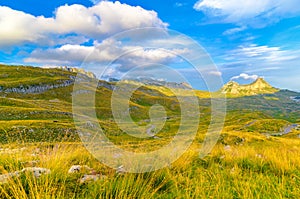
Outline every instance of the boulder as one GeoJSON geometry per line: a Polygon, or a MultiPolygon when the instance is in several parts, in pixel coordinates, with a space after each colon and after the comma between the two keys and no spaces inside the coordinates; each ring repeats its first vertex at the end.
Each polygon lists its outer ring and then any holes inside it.
{"type": "Polygon", "coordinates": [[[75,165],[71,166],[71,167],[68,171],[68,173],[75,173],[79,172],[84,169],[87,170],[92,170],[92,168],[91,168],[86,165],[75,165]]]}
{"type": "Polygon", "coordinates": [[[31,172],[35,175],[34,176],[38,178],[39,177],[43,174],[49,174],[51,173],[50,169],[43,168],[37,167],[29,167],[22,169],[21,173],[22,172],[31,172]]]}

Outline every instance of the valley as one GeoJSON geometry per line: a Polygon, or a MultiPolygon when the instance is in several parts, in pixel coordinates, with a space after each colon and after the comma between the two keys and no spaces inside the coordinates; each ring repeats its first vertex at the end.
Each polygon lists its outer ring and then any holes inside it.
{"type": "MultiPolygon", "coordinates": [[[[199,122],[196,136],[186,152],[168,167],[152,172],[137,174],[123,173],[121,164],[118,169],[110,168],[99,162],[84,146],[74,123],[72,101],[74,94],[73,88],[77,73],[83,75],[87,80],[94,77],[81,71],[58,68],[49,69],[34,67],[0,65],[0,198],[197,198],[298,198],[300,194],[300,102],[296,100],[300,93],[274,88],[261,78],[249,85],[240,85],[231,81],[215,93],[193,90],[184,84],[175,84],[176,95],[168,87],[171,83],[156,84],[145,80],[141,82],[131,80],[124,83],[129,87],[138,85],[138,89],[130,96],[128,112],[135,124],[146,129],[145,134],[149,136],[141,139],[127,134],[120,128],[114,119],[111,98],[118,82],[100,80],[95,91],[95,110],[98,122],[107,138],[123,149],[139,153],[154,151],[169,143],[178,130],[182,119],[179,99],[189,100],[192,95],[196,96],[199,107],[199,122]],[[211,99],[220,100],[223,94],[226,98],[226,115],[223,129],[212,151],[204,159],[198,156],[210,124],[212,115],[211,99]],[[158,104],[164,107],[166,115],[155,119],[166,121],[158,133],[154,131],[160,126],[151,124],[151,107],[158,104]],[[83,169],[73,173],[67,171],[74,165],[86,165],[91,169],[83,169]],[[46,168],[39,177],[33,176],[31,170],[25,168],[46,168]],[[11,173],[17,171],[21,173],[9,177],[11,173]],[[87,175],[91,180],[82,181],[87,175]]],[[[93,121],[84,124],[86,129],[93,128],[93,121]]],[[[79,92],[91,92],[88,88],[79,92]]],[[[185,132],[192,131],[187,125],[185,132]]]]}

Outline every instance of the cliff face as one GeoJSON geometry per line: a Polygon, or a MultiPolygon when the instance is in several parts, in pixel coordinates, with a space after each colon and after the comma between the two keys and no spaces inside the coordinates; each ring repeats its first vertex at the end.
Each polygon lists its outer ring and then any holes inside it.
{"type": "Polygon", "coordinates": [[[96,75],[94,73],[83,70],[85,69],[79,68],[75,68],[69,67],[63,66],[65,67],[60,67],[60,69],[71,72],[75,73],[79,73],[85,75],[90,78],[96,78],[96,75]]]}
{"type": "Polygon", "coordinates": [[[240,86],[237,82],[231,81],[229,82],[225,85],[224,86],[222,89],[222,92],[225,93],[235,94],[239,94],[239,88],[240,86]]]}
{"type": "Polygon", "coordinates": [[[278,91],[279,90],[273,87],[262,78],[258,78],[258,79],[253,82],[253,83],[245,85],[241,85],[236,82],[232,81],[228,82],[227,84],[222,87],[221,92],[229,95],[236,96],[248,96],[262,94],[274,93],[278,91]]]}
{"type": "Polygon", "coordinates": [[[53,89],[70,86],[74,84],[76,78],[76,74],[82,74],[84,78],[96,78],[96,76],[92,73],[79,68],[58,67],[54,68],[43,68],[24,66],[12,66],[0,65],[0,93],[10,93],[33,94],[42,93],[47,91],[53,89]]]}
{"type": "Polygon", "coordinates": [[[27,94],[42,93],[51,89],[59,88],[64,87],[70,86],[70,85],[74,84],[74,80],[72,79],[68,80],[60,81],[54,84],[35,85],[33,85],[25,86],[21,85],[17,87],[9,88],[5,88],[5,89],[0,87],[0,92],[9,93],[18,93],[27,94]]]}

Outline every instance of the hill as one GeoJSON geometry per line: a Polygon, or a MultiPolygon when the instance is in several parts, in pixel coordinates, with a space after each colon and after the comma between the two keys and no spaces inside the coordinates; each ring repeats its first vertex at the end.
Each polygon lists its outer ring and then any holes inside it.
{"type": "Polygon", "coordinates": [[[280,90],[273,87],[267,82],[262,78],[257,78],[253,83],[246,85],[241,85],[236,82],[232,81],[229,82],[221,88],[220,92],[224,93],[229,97],[239,97],[255,95],[264,94],[269,94],[274,93],[279,91],[280,90]]]}
{"type": "MultiPolygon", "coordinates": [[[[2,136],[2,142],[8,142],[6,135],[8,133],[13,135],[9,137],[10,141],[17,141],[20,137],[20,133],[25,134],[21,137],[27,141],[55,141],[63,139],[78,140],[75,128],[73,124],[72,109],[72,95],[74,82],[77,72],[79,72],[89,78],[90,74],[81,71],[67,70],[63,68],[48,69],[35,67],[13,66],[8,66],[0,65],[1,74],[0,83],[0,105],[1,111],[0,120],[0,131],[5,132],[2,136]]],[[[295,92],[276,89],[260,78],[251,84],[247,85],[239,85],[231,81],[221,89],[228,94],[227,107],[228,112],[226,125],[231,126],[235,129],[239,129],[248,123],[256,119],[275,119],[271,122],[278,122],[282,124],[281,128],[284,128],[284,124],[299,122],[300,114],[300,103],[296,99],[300,94],[295,92]],[[236,122],[241,124],[233,127],[236,122]],[[287,123],[281,122],[284,119],[287,123]]],[[[171,90],[161,84],[157,84],[152,81],[147,80],[147,82],[125,81],[127,85],[134,84],[139,86],[138,90],[134,92],[130,100],[131,115],[134,120],[142,124],[147,125],[149,117],[148,113],[152,105],[159,104],[163,105],[166,109],[168,115],[171,119],[163,132],[166,134],[167,129],[174,128],[179,121],[180,107],[177,97],[171,90]]],[[[106,127],[106,131],[113,136],[121,134],[113,120],[110,97],[117,82],[99,81],[96,94],[97,99],[96,108],[99,121],[104,123],[106,127]]],[[[180,84],[174,84],[177,95],[188,99],[191,96],[196,94],[198,98],[200,107],[202,125],[208,126],[210,121],[210,101],[211,93],[204,91],[200,91],[188,89],[180,84]]],[[[257,126],[251,131],[266,132],[262,125],[257,126]]],[[[163,85],[169,84],[163,81],[163,85]]]]}
{"type": "MultiPolygon", "coordinates": [[[[300,110],[299,93],[293,91],[274,89],[261,79],[248,86],[236,86],[242,88],[232,94],[228,87],[226,100],[227,112],[224,127],[211,153],[203,158],[199,158],[199,150],[202,146],[212,117],[211,96],[217,97],[217,95],[202,91],[195,91],[175,84],[174,88],[180,96],[176,95],[164,85],[154,83],[130,81],[123,82],[125,87],[136,86],[140,87],[130,96],[128,111],[135,124],[146,129],[151,136],[156,127],[151,122],[152,105],[163,105],[167,117],[154,119],[165,122],[159,131],[153,136],[141,139],[127,134],[116,124],[111,108],[111,98],[117,82],[98,81],[95,97],[95,109],[98,121],[106,137],[120,148],[137,153],[154,151],[170,143],[180,126],[181,120],[181,109],[178,97],[189,102],[191,94],[196,93],[199,106],[199,126],[192,144],[179,159],[159,171],[137,174],[123,173],[126,166],[121,165],[115,170],[99,162],[83,145],[78,135],[79,131],[74,126],[72,106],[72,99],[75,77],[80,72],[88,82],[93,75],[80,70],[56,69],[47,69],[35,67],[13,66],[0,65],[0,198],[151,198],[275,198],[282,197],[299,198],[300,194],[300,128],[300,110]],[[82,169],[75,173],[69,172],[72,167],[80,168],[80,164],[82,169]],[[32,168],[48,172],[32,173],[32,168]],[[88,183],[82,181],[89,178],[88,183]]],[[[88,122],[83,125],[86,129],[93,128],[93,123],[88,122]]],[[[188,123],[184,129],[187,134],[192,130],[188,123]]],[[[177,151],[164,151],[168,160],[168,154],[177,151]]],[[[118,153],[112,157],[118,161],[118,153]]],[[[101,150],[102,144],[95,146],[101,150]]],[[[89,88],[83,91],[88,92],[89,88]]]]}

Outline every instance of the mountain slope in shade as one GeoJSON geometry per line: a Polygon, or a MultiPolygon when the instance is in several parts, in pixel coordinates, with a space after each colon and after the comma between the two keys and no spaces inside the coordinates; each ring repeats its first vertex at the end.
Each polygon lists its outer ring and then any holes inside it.
{"type": "Polygon", "coordinates": [[[229,82],[221,88],[221,92],[224,93],[225,93],[229,96],[240,97],[245,96],[249,96],[261,94],[271,94],[279,91],[280,90],[273,87],[267,82],[262,78],[258,78],[258,79],[253,82],[253,83],[245,85],[241,85],[236,82],[232,81],[229,82]]]}

